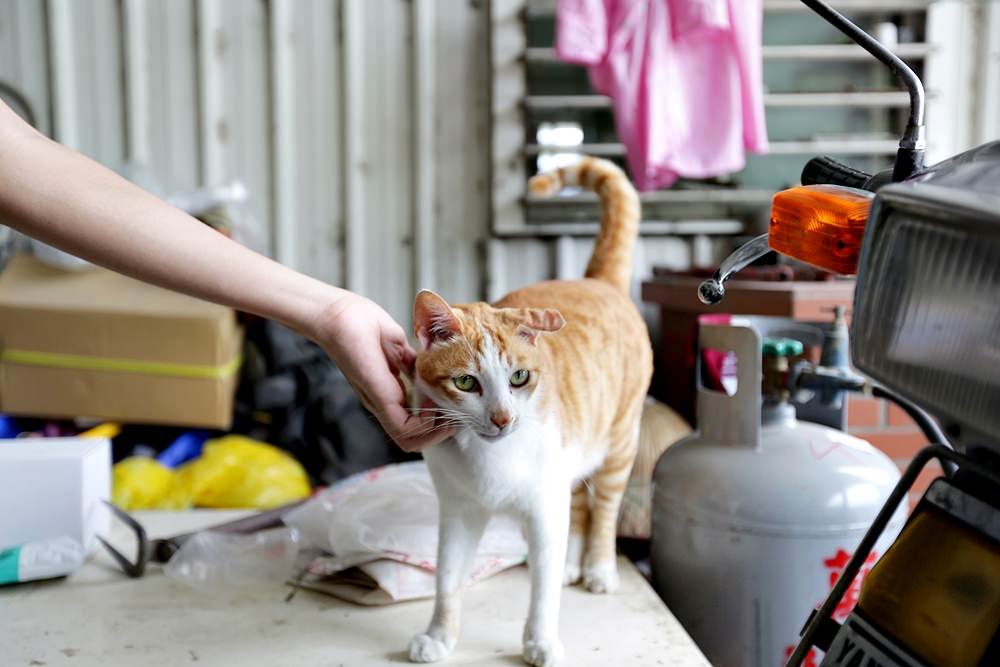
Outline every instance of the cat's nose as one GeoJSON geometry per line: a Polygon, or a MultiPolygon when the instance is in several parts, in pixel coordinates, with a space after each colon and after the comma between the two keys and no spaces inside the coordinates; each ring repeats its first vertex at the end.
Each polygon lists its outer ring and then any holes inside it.
{"type": "Polygon", "coordinates": [[[491,422],[501,430],[508,426],[513,421],[513,417],[510,413],[504,412],[493,412],[490,416],[491,422]]]}

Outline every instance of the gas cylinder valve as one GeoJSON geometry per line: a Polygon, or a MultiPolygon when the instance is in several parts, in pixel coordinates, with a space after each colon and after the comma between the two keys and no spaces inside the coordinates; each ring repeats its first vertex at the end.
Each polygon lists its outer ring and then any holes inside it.
{"type": "Polygon", "coordinates": [[[867,393],[871,392],[871,384],[868,379],[847,369],[816,366],[806,361],[802,361],[792,367],[789,373],[789,385],[792,391],[810,390],[831,396],[847,391],[867,393]]]}
{"type": "Polygon", "coordinates": [[[845,316],[845,307],[838,305],[830,309],[835,316],[830,328],[824,335],[819,366],[803,360],[790,369],[789,376],[790,388],[794,395],[803,392],[816,392],[822,404],[838,410],[842,407],[844,391],[871,393],[871,385],[868,379],[854,372],[850,366],[848,331],[845,316]]]}
{"type": "Polygon", "coordinates": [[[788,359],[800,356],[803,352],[803,344],[798,340],[787,338],[765,338],[762,343],[762,394],[765,404],[783,404],[787,402],[791,394],[793,386],[790,380],[790,376],[793,366],[788,359]]]}

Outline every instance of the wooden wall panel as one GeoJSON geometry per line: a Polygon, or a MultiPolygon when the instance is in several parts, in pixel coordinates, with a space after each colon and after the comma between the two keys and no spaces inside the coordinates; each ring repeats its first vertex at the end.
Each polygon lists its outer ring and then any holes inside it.
{"type": "Polygon", "coordinates": [[[199,152],[199,101],[196,26],[196,10],[194,0],[177,0],[167,3],[156,0],[124,0],[124,69],[127,151],[129,160],[148,169],[160,182],[167,193],[194,188],[205,182],[199,152]]]}
{"type": "Polygon", "coordinates": [[[341,57],[338,41],[340,17],[336,3],[325,0],[271,0],[271,48],[273,143],[272,177],[275,202],[274,219],[275,257],[280,261],[333,284],[343,284],[343,225],[341,168],[343,159],[341,144],[341,57]]]}
{"type": "Polygon", "coordinates": [[[199,0],[197,9],[201,147],[205,183],[214,185],[234,179],[241,180],[249,190],[254,218],[244,231],[248,244],[261,252],[272,253],[274,245],[271,169],[271,124],[269,46],[270,40],[269,17],[265,3],[239,0],[199,0]]]}
{"type": "Polygon", "coordinates": [[[49,52],[47,48],[47,30],[45,4],[36,0],[6,0],[0,3],[0,82],[13,89],[15,96],[22,98],[38,129],[46,133],[51,133],[49,78],[49,52]]]}
{"type": "Polygon", "coordinates": [[[412,153],[413,103],[409,41],[413,36],[409,3],[392,0],[367,0],[356,8],[362,12],[358,22],[360,47],[363,55],[348,51],[347,57],[363,59],[364,74],[360,83],[360,108],[358,150],[355,161],[346,167],[354,172],[364,204],[363,217],[352,229],[361,234],[359,253],[349,261],[359,261],[358,274],[361,280],[358,290],[375,300],[397,319],[408,321],[414,291],[413,276],[413,157],[412,153]]]}
{"type": "Polygon", "coordinates": [[[50,85],[53,109],[52,135],[61,142],[112,167],[120,167],[126,158],[125,108],[122,55],[123,51],[121,5],[114,0],[95,0],[85,3],[68,0],[51,0],[47,3],[48,33],[52,81],[50,85]]]}
{"type": "Polygon", "coordinates": [[[433,154],[433,246],[434,267],[430,285],[417,285],[438,290],[449,299],[460,302],[482,299],[485,282],[486,252],[485,244],[489,234],[490,196],[489,143],[491,139],[489,100],[489,57],[485,40],[478,38],[488,29],[489,17],[485,2],[463,2],[454,4],[449,11],[438,10],[435,16],[433,154]]]}

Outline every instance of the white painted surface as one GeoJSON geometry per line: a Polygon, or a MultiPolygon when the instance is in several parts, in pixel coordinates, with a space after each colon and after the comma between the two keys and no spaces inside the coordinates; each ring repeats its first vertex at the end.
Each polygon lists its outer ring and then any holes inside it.
{"type": "Polygon", "coordinates": [[[34,114],[39,128],[44,132],[51,133],[51,119],[48,111],[51,97],[50,81],[43,73],[49,70],[50,51],[46,47],[46,43],[40,37],[45,35],[47,29],[44,5],[36,0],[6,0],[0,3],[0,81],[18,91],[30,107],[29,112],[34,114]]]}
{"type": "Polygon", "coordinates": [[[1000,139],[1000,2],[988,2],[981,8],[979,62],[980,67],[977,79],[981,95],[981,104],[976,107],[977,116],[976,121],[975,142],[980,143],[1000,139]]]}
{"type": "MultiPolygon", "coordinates": [[[[408,663],[404,651],[411,637],[425,628],[431,612],[431,600],[376,607],[362,607],[304,590],[286,604],[284,586],[266,583],[251,589],[199,591],[171,581],[152,565],[144,579],[127,580],[103,553],[68,580],[0,588],[0,642],[5,666],[45,663],[50,667],[109,667],[142,665],[240,665],[246,667],[285,665],[371,666],[408,663]]],[[[622,580],[618,593],[598,597],[577,587],[563,590],[561,634],[567,648],[566,664],[583,667],[603,665],[705,667],[709,664],[637,571],[623,559],[620,565],[622,580]]],[[[447,665],[518,665],[520,661],[520,639],[528,598],[528,576],[525,568],[514,568],[474,587],[466,593],[461,641],[447,665]]],[[[137,513],[152,537],[162,537],[227,521],[241,513],[204,511],[181,513],[137,513]]],[[[111,540],[122,548],[127,544],[122,532],[115,532],[111,540]]]]}
{"type": "Polygon", "coordinates": [[[928,98],[926,107],[927,147],[927,164],[933,164],[970,147],[972,143],[974,108],[978,101],[974,82],[975,74],[974,64],[977,26],[975,6],[979,0],[953,0],[931,4],[928,9],[928,40],[938,45],[934,56],[927,61],[924,82],[933,81],[939,94],[928,98]]]}

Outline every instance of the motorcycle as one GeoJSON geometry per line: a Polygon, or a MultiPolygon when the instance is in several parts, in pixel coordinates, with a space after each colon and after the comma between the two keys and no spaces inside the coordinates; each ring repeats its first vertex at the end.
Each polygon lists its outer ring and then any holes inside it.
{"type": "Polygon", "coordinates": [[[1000,300],[1000,141],[988,143],[929,167],[925,166],[924,89],[917,75],[890,51],[822,0],[801,1],[891,69],[905,85],[911,100],[908,121],[892,168],[876,174],[865,173],[825,156],[812,159],[804,167],[800,185],[774,195],[768,232],[737,249],[698,290],[705,304],[722,301],[728,278],[772,249],[787,256],[856,279],[850,340],[852,363],[864,376],[814,366],[789,374],[790,390],[866,391],[896,403],[914,418],[931,444],[914,457],[822,605],[809,616],[787,667],[799,667],[823,650],[823,667],[982,667],[1000,665],[1000,300]],[[865,577],[857,603],[847,620],[839,624],[831,616],[860,571],[874,545],[923,469],[937,459],[946,474],[932,483],[909,516],[897,539],[865,577]]]}

